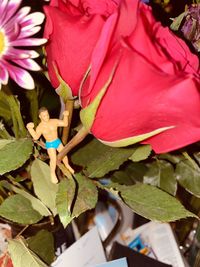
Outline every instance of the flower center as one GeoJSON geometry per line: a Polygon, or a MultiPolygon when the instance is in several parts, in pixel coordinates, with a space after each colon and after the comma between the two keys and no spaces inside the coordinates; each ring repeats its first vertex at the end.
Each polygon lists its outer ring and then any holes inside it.
{"type": "Polygon", "coordinates": [[[3,52],[5,48],[5,36],[1,30],[0,33],[0,57],[3,52]]]}

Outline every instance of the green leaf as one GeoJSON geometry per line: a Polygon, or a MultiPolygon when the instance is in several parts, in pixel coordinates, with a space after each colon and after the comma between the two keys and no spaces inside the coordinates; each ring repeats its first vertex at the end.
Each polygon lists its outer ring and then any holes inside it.
{"type": "Polygon", "coordinates": [[[0,155],[1,153],[0,162],[0,175],[2,175],[5,173],[9,172],[18,168],[22,166],[29,158],[32,152],[32,140],[30,139],[25,138],[21,139],[15,139],[11,142],[1,148],[0,149],[0,155]]]}
{"type": "Polygon", "coordinates": [[[109,172],[117,169],[132,155],[135,148],[113,148],[102,144],[102,143],[95,139],[94,139],[71,155],[72,160],[74,164],[79,165],[85,167],[87,171],[87,175],[91,178],[98,178],[102,177],[109,172]]]}
{"type": "Polygon", "coordinates": [[[116,171],[112,174],[111,178],[110,176],[112,182],[121,184],[126,185],[131,185],[135,184],[135,181],[131,178],[133,177],[129,176],[125,171],[118,170],[120,171],[116,171]]]}
{"type": "Polygon", "coordinates": [[[150,145],[142,145],[138,147],[137,147],[129,159],[133,161],[133,162],[137,162],[147,159],[151,153],[151,151],[152,149],[150,145]]]}
{"type": "Polygon", "coordinates": [[[43,261],[49,265],[53,262],[55,258],[54,249],[54,241],[53,234],[46,230],[41,230],[34,236],[27,239],[28,248],[40,257],[43,261]]]}
{"type": "Polygon", "coordinates": [[[120,191],[123,201],[135,212],[148,219],[158,221],[165,222],[169,222],[177,220],[188,217],[197,217],[197,216],[185,209],[179,201],[174,197],[153,186],[144,184],[139,184],[131,186],[123,186],[115,184],[111,186],[117,189],[116,190],[120,191]]]}
{"type": "Polygon", "coordinates": [[[184,18],[187,14],[187,12],[182,12],[184,13],[181,13],[178,17],[174,18],[172,24],[170,26],[171,29],[175,31],[177,31],[179,28],[184,18]]]}
{"type": "Polygon", "coordinates": [[[47,265],[39,259],[39,258],[35,253],[28,249],[27,245],[23,239],[21,238],[17,239],[9,240],[8,246],[8,250],[11,256],[11,257],[14,267],[48,267],[48,265],[47,265]]]}
{"type": "Polygon", "coordinates": [[[24,190],[20,189],[17,187],[12,185],[5,181],[2,181],[2,185],[9,190],[11,190],[15,192],[16,193],[21,195],[27,199],[31,202],[33,208],[43,216],[50,216],[51,214],[51,213],[47,208],[40,200],[33,196],[29,193],[24,190]]]}
{"type": "Polygon", "coordinates": [[[185,159],[177,164],[175,174],[177,179],[181,186],[182,186],[188,191],[198,197],[200,197],[200,169],[196,163],[196,165],[192,164],[192,162],[187,159],[185,159]]]}
{"type": "Polygon", "coordinates": [[[193,155],[198,164],[199,166],[200,164],[200,152],[195,152],[193,155]]]}
{"type": "Polygon", "coordinates": [[[65,186],[67,185],[63,182],[62,188],[60,188],[59,204],[59,208],[62,215],[62,218],[66,227],[73,219],[77,217],[84,212],[90,209],[94,208],[97,202],[98,194],[97,188],[96,187],[91,180],[80,174],[76,174],[76,178],[75,176],[77,186],[76,191],[77,189],[77,195],[75,201],[73,198],[74,204],[73,208],[71,206],[72,211],[70,215],[69,208],[69,201],[71,204],[72,200],[73,199],[70,199],[71,195],[69,195],[68,202],[64,200],[64,197],[65,191],[69,190],[69,185],[65,186]],[[66,211],[66,215],[64,217],[64,215],[66,211]]]}
{"type": "Polygon", "coordinates": [[[0,150],[4,147],[10,143],[11,143],[15,140],[9,139],[10,140],[7,139],[0,139],[0,150]]]}
{"type": "Polygon", "coordinates": [[[169,153],[164,153],[166,154],[161,154],[157,156],[159,159],[163,159],[168,161],[172,163],[172,164],[176,164],[178,163],[183,159],[184,159],[183,155],[176,155],[169,153]]]}
{"type": "Polygon", "coordinates": [[[45,163],[38,159],[36,159],[33,163],[31,167],[31,176],[35,193],[40,200],[51,210],[54,215],[58,214],[57,213],[56,204],[56,195],[58,187],[58,185],[51,182],[50,173],[50,169],[49,165],[45,163]]]}
{"type": "Polygon", "coordinates": [[[74,186],[71,181],[69,184],[68,181],[62,181],[59,189],[59,194],[57,197],[57,203],[60,217],[65,228],[74,218],[76,218],[82,213],[90,209],[94,208],[97,202],[98,194],[97,188],[96,187],[91,180],[80,174],[76,174],[76,178],[75,176],[77,186],[76,191],[77,189],[77,195],[75,201],[73,193],[75,189],[74,186]],[[70,185],[73,185],[72,186],[72,192],[70,192],[70,185]],[[72,202],[74,202],[74,206],[72,208],[71,205],[72,202]],[[69,208],[69,206],[72,210],[72,213],[70,213],[69,208]],[[67,198],[65,200],[67,192],[69,194],[67,198]]]}
{"type": "Polygon", "coordinates": [[[1,204],[0,209],[0,216],[1,216],[7,219],[15,222],[20,224],[27,225],[36,223],[42,219],[42,216],[35,210],[33,208],[30,201],[23,197],[22,195],[17,194],[9,197],[1,204]]]}
{"type": "Polygon", "coordinates": [[[76,186],[74,180],[72,179],[65,179],[61,181],[58,186],[58,191],[56,197],[56,204],[58,213],[60,220],[64,227],[65,228],[71,221],[72,220],[71,215],[71,211],[70,213],[72,203],[74,198],[76,186]]]}
{"type": "Polygon", "coordinates": [[[147,172],[145,173],[144,178],[144,183],[149,184],[156,186],[157,186],[163,190],[173,195],[175,195],[177,190],[177,184],[176,177],[174,173],[174,169],[172,165],[168,162],[163,160],[158,160],[154,162],[150,164],[149,163],[149,168],[147,172]]]}
{"type": "Polygon", "coordinates": [[[77,217],[82,213],[90,209],[93,209],[95,206],[97,202],[98,196],[98,192],[96,187],[91,180],[80,174],[76,174],[76,179],[78,187],[77,197],[73,209],[72,214],[72,218],[77,217]]]}
{"type": "Polygon", "coordinates": [[[125,185],[132,185],[138,182],[143,182],[143,178],[148,169],[144,163],[140,162],[134,162],[130,161],[126,163],[121,170],[117,171],[114,172],[111,177],[111,180],[114,182],[125,185]]]}

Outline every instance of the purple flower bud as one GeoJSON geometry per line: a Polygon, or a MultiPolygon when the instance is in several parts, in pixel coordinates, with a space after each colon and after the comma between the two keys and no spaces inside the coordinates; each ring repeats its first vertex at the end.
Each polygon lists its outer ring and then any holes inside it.
{"type": "Polygon", "coordinates": [[[190,6],[189,6],[185,20],[181,29],[181,30],[183,33],[185,38],[189,40],[193,44],[194,48],[198,51],[200,51],[200,4],[194,4],[190,6]]]}

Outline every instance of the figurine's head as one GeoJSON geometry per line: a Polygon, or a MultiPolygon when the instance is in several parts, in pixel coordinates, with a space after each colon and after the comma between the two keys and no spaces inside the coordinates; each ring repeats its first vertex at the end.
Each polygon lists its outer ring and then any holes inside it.
{"type": "Polygon", "coordinates": [[[46,107],[41,107],[38,112],[40,120],[44,122],[48,122],[50,118],[49,113],[46,107]]]}

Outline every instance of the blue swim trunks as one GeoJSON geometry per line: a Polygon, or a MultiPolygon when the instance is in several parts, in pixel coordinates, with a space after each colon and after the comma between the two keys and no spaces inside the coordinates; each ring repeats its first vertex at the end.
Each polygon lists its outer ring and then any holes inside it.
{"type": "Polygon", "coordinates": [[[57,149],[61,143],[61,140],[58,138],[54,140],[49,142],[48,141],[45,143],[46,149],[53,148],[57,149]]]}

